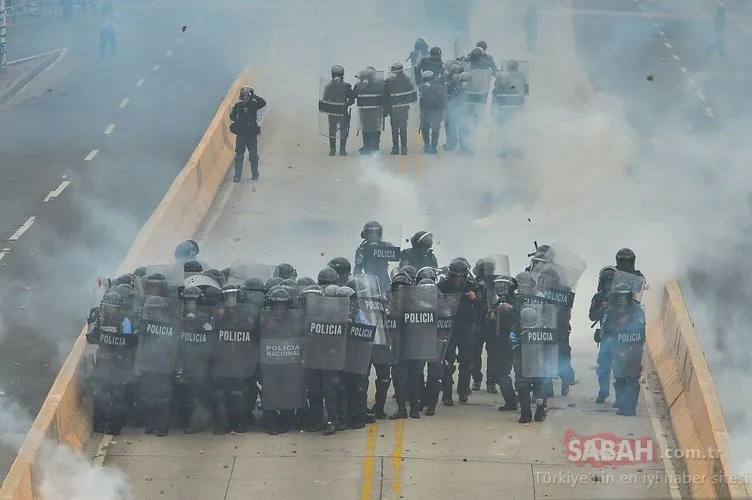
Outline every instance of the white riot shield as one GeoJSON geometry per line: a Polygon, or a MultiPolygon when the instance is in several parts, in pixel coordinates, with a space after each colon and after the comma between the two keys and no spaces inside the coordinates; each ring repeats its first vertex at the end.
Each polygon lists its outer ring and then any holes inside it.
{"type": "Polygon", "coordinates": [[[642,297],[645,287],[646,282],[644,277],[627,272],[617,270],[615,273],[614,279],[611,286],[611,290],[615,291],[619,285],[628,287],[633,292],[633,298],[636,302],[641,303],[642,297]]]}
{"type": "Polygon", "coordinates": [[[459,304],[462,295],[458,293],[439,293],[437,301],[437,332],[439,360],[443,360],[445,358],[449,343],[451,338],[453,323],[459,304]]]}
{"type": "Polygon", "coordinates": [[[586,262],[578,255],[560,243],[552,243],[544,255],[544,260],[551,262],[553,267],[559,274],[559,288],[566,289],[572,292],[571,302],[573,303],[577,282],[587,268],[586,262]]]}
{"type": "Polygon", "coordinates": [[[264,264],[254,261],[246,259],[239,259],[231,263],[228,284],[239,285],[243,284],[247,280],[253,278],[257,278],[264,282],[271,278],[274,270],[274,266],[264,264]]]}
{"type": "Polygon", "coordinates": [[[347,331],[350,307],[350,299],[345,297],[330,297],[310,295],[306,298],[305,319],[305,326],[306,342],[303,359],[304,365],[308,369],[332,371],[341,371],[344,365],[346,351],[347,331]]]}
{"type": "Polygon", "coordinates": [[[356,85],[356,104],[358,108],[358,130],[361,132],[381,132],[384,128],[384,108],[385,94],[384,75],[383,71],[377,71],[374,78],[364,85],[362,82],[356,85]]]}
{"type": "Polygon", "coordinates": [[[549,304],[543,304],[540,308],[526,307],[520,311],[520,342],[522,365],[522,376],[530,378],[558,378],[558,341],[556,324],[556,307],[549,304]]]}
{"type": "MultiPolygon", "coordinates": [[[[642,362],[646,331],[646,323],[644,314],[640,306],[633,305],[628,309],[626,322],[605,320],[616,326],[609,334],[613,339],[614,357],[613,371],[615,378],[630,377],[639,377],[642,373],[642,362]]],[[[614,311],[614,314],[621,315],[624,313],[614,311]]]]}
{"type": "Polygon", "coordinates": [[[510,276],[510,271],[509,256],[502,254],[490,254],[482,257],[483,263],[482,269],[477,270],[483,273],[483,285],[486,301],[489,308],[495,304],[497,299],[493,285],[494,278],[498,276],[510,276]]]}
{"type": "Polygon", "coordinates": [[[319,135],[330,138],[347,137],[350,119],[349,110],[347,104],[347,90],[345,82],[339,80],[335,81],[330,78],[320,78],[318,109],[319,113],[319,135]]]}
{"type": "Polygon", "coordinates": [[[164,265],[156,265],[146,266],[146,278],[153,274],[159,273],[166,277],[168,292],[170,296],[177,298],[184,285],[185,275],[182,265],[176,264],[168,264],[164,265]]]}
{"type": "Polygon", "coordinates": [[[407,360],[439,361],[438,342],[438,291],[436,285],[419,285],[421,286],[408,287],[404,288],[403,317],[403,327],[400,352],[400,359],[407,360]]]}
{"type": "Polygon", "coordinates": [[[492,76],[492,69],[472,69],[469,71],[471,78],[467,91],[467,101],[469,105],[481,109],[485,106],[490,88],[490,84],[492,76]]]}
{"type": "Polygon", "coordinates": [[[510,60],[501,61],[500,69],[511,76],[511,81],[515,84],[517,92],[522,91],[522,95],[529,95],[530,69],[530,61],[510,60]],[[517,70],[512,70],[513,66],[513,62],[517,62],[517,70]]]}
{"type": "Polygon", "coordinates": [[[304,332],[305,314],[302,309],[285,309],[283,310],[266,310],[261,313],[261,371],[263,379],[262,390],[262,402],[264,410],[292,410],[306,407],[306,395],[307,387],[303,362],[306,337],[304,332]]]}
{"type": "Polygon", "coordinates": [[[353,276],[356,284],[355,290],[358,298],[359,309],[363,311],[368,323],[375,327],[374,337],[373,342],[374,346],[388,346],[388,339],[385,324],[385,320],[386,314],[385,309],[385,295],[382,291],[379,282],[375,277],[368,275],[353,276]]]}

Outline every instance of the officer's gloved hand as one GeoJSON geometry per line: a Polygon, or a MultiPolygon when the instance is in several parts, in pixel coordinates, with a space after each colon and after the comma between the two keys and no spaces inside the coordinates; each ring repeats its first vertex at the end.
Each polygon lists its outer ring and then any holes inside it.
{"type": "Polygon", "coordinates": [[[600,329],[596,329],[594,333],[594,341],[596,344],[600,344],[602,341],[602,330],[600,329]]]}

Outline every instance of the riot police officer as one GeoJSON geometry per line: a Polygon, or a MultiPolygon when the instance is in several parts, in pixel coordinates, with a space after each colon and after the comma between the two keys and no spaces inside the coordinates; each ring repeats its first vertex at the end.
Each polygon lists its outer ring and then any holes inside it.
{"type": "Polygon", "coordinates": [[[372,66],[363,70],[358,74],[359,82],[354,86],[353,90],[356,97],[360,120],[360,126],[363,139],[363,147],[358,151],[362,154],[370,154],[380,151],[380,140],[384,119],[385,85],[383,77],[379,77],[376,71],[372,66]]]}
{"type": "Polygon", "coordinates": [[[421,59],[417,66],[417,70],[421,77],[418,83],[422,84],[425,78],[424,71],[431,71],[437,79],[441,79],[443,72],[442,50],[439,47],[435,46],[429,50],[429,56],[421,59]]]}
{"type": "Polygon", "coordinates": [[[343,257],[335,257],[328,262],[327,266],[332,269],[337,273],[337,279],[335,283],[327,283],[330,284],[335,284],[343,286],[347,283],[351,276],[351,263],[347,258],[343,257]]]}
{"type": "Polygon", "coordinates": [[[392,135],[392,146],[391,155],[401,154],[406,156],[408,151],[407,144],[407,130],[410,105],[417,101],[417,93],[415,87],[404,71],[404,66],[400,62],[396,62],[391,65],[390,70],[391,73],[385,84],[386,89],[385,94],[386,99],[385,108],[385,112],[389,112],[392,135]]]}
{"type": "Polygon", "coordinates": [[[322,98],[319,102],[319,111],[328,115],[329,156],[335,156],[337,139],[339,136],[339,153],[341,157],[347,155],[346,147],[351,119],[349,108],[355,101],[355,95],[351,84],[344,81],[345,69],[338,64],[331,67],[331,80],[324,89],[322,98]]]}
{"type": "Polygon", "coordinates": [[[447,89],[447,104],[445,112],[444,122],[445,132],[447,139],[443,147],[444,150],[450,151],[457,147],[459,136],[459,116],[463,93],[465,91],[460,80],[460,75],[463,71],[462,65],[453,62],[450,66],[446,83],[447,89]]]}
{"type": "MultiPolygon", "coordinates": [[[[575,373],[572,365],[571,356],[571,347],[569,339],[571,332],[571,309],[561,306],[557,306],[555,326],[559,349],[558,362],[559,372],[559,376],[561,380],[561,396],[568,395],[570,386],[575,383],[575,373]]],[[[547,266],[542,269],[538,278],[538,287],[561,288],[561,277],[557,271],[551,266],[547,266]]]]}
{"type": "Polygon", "coordinates": [[[421,132],[424,144],[423,151],[429,154],[436,154],[441,125],[447,101],[447,90],[442,80],[436,78],[435,73],[429,70],[422,72],[422,82],[420,96],[420,112],[421,132]]]}
{"type": "Polygon", "coordinates": [[[355,255],[354,275],[366,274],[375,276],[378,279],[381,290],[386,290],[390,284],[390,280],[388,272],[388,260],[375,256],[375,250],[383,246],[393,247],[391,243],[383,241],[383,227],[378,221],[370,221],[365,224],[361,234],[362,241],[356,250],[355,255]]]}
{"type": "Polygon", "coordinates": [[[517,397],[511,375],[514,358],[510,335],[517,322],[519,311],[519,306],[514,294],[518,287],[517,279],[507,276],[499,276],[494,279],[494,291],[497,298],[491,313],[491,320],[494,324],[493,335],[490,340],[493,345],[492,351],[492,357],[488,359],[488,364],[494,366],[493,372],[500,391],[504,400],[504,405],[498,407],[499,411],[517,411],[517,397]]]}
{"type": "Polygon", "coordinates": [[[240,89],[239,96],[240,100],[234,104],[230,112],[230,118],[232,122],[230,129],[236,136],[234,182],[239,182],[242,173],[245,150],[248,150],[252,174],[252,180],[257,180],[259,176],[258,136],[261,131],[257,121],[258,111],[265,107],[267,103],[264,99],[254,93],[254,89],[246,85],[240,89]]]}
{"type": "Polygon", "coordinates": [[[598,346],[598,352],[596,370],[599,386],[599,391],[595,402],[601,404],[609,397],[613,358],[613,337],[604,336],[602,325],[604,315],[609,305],[609,295],[616,271],[613,267],[607,266],[600,270],[597,292],[592,297],[589,313],[589,317],[594,326],[599,325],[594,332],[594,340],[598,346]]]}
{"type": "Polygon", "coordinates": [[[433,242],[433,233],[421,230],[415,233],[410,239],[411,248],[402,250],[399,267],[411,266],[418,270],[426,267],[438,269],[438,263],[435,255],[432,250],[433,242]]]}
{"type": "Polygon", "coordinates": [[[532,356],[528,357],[523,353],[522,342],[522,337],[541,325],[538,311],[532,307],[524,307],[520,310],[517,331],[511,331],[510,340],[513,350],[515,378],[515,386],[517,390],[517,396],[520,406],[520,418],[518,422],[524,424],[534,420],[540,422],[545,421],[547,408],[547,399],[551,394],[548,386],[549,379],[541,377],[534,373],[533,366],[526,367],[525,364],[530,363],[536,367],[540,367],[541,363],[532,356]],[[534,416],[532,410],[532,401],[536,402],[536,410],[534,416]]]}
{"type": "Polygon", "coordinates": [[[615,254],[616,270],[623,271],[642,277],[644,277],[640,270],[635,269],[636,257],[634,251],[628,248],[622,248],[615,254]]]}
{"type": "Polygon", "coordinates": [[[482,258],[476,262],[473,272],[476,278],[476,282],[478,299],[476,303],[476,322],[477,326],[474,347],[473,370],[472,377],[473,381],[472,390],[479,391],[483,380],[482,365],[482,352],[485,344],[487,355],[486,378],[488,393],[497,393],[494,370],[496,366],[490,362],[495,359],[496,353],[494,352],[495,344],[492,339],[496,324],[491,320],[487,297],[495,294],[493,282],[494,276],[486,273],[492,270],[493,262],[482,258]]]}
{"type": "Polygon", "coordinates": [[[476,47],[480,48],[482,50],[481,59],[486,67],[492,69],[493,73],[497,73],[497,67],[493,57],[486,52],[488,47],[485,41],[481,40],[476,43],[476,47]]]}
{"type": "Polygon", "coordinates": [[[467,61],[469,62],[470,69],[488,69],[495,73],[496,71],[496,67],[495,63],[491,57],[486,55],[482,47],[475,46],[467,57],[467,61]]]}
{"type": "Polygon", "coordinates": [[[133,382],[133,354],[138,338],[134,333],[130,319],[124,314],[122,297],[113,291],[104,295],[99,307],[92,311],[89,318],[86,339],[89,344],[97,345],[94,370],[92,374],[93,384],[93,426],[94,432],[119,435],[128,416],[128,394],[130,386],[133,382]]]}
{"type": "Polygon", "coordinates": [[[459,371],[457,393],[461,403],[467,403],[470,390],[470,381],[473,368],[473,364],[475,341],[475,322],[476,318],[477,288],[475,283],[470,277],[470,269],[466,262],[455,258],[448,267],[449,276],[438,283],[438,288],[441,293],[462,293],[452,329],[452,333],[444,362],[443,389],[443,401],[445,405],[450,406],[454,405],[452,396],[453,374],[455,370],[455,362],[459,363],[459,371]]]}
{"type": "Polygon", "coordinates": [[[290,279],[293,280],[297,279],[297,272],[295,268],[291,264],[287,263],[281,263],[275,267],[273,274],[274,277],[278,277],[284,280],[290,279]]]}

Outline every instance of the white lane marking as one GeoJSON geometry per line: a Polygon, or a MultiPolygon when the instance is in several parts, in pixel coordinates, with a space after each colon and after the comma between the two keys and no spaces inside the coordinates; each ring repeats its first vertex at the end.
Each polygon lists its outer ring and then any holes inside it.
{"type": "Polygon", "coordinates": [[[57,198],[71,183],[71,181],[66,180],[61,182],[61,184],[54,190],[49,193],[44,200],[45,203],[54,198],[57,198]]]}
{"type": "Polygon", "coordinates": [[[203,18],[199,18],[197,21],[197,24],[201,24],[203,22],[203,18]]]}
{"type": "Polygon", "coordinates": [[[5,249],[0,250],[0,261],[8,254],[12,251],[8,248],[3,248],[5,249]]]}
{"type": "Polygon", "coordinates": [[[179,38],[175,40],[175,43],[180,44],[184,41],[183,40],[182,38],[179,38]]]}
{"type": "Polygon", "coordinates": [[[705,102],[706,100],[705,96],[704,95],[701,91],[697,90],[695,94],[700,101],[705,102]]]}
{"type": "Polygon", "coordinates": [[[687,79],[690,84],[693,85],[695,84],[695,80],[691,76],[687,76],[687,79]]]}
{"type": "Polygon", "coordinates": [[[94,159],[98,153],[100,151],[97,149],[93,149],[85,158],[84,160],[86,161],[90,161],[94,159]]]}
{"type": "Polygon", "coordinates": [[[706,106],[704,109],[704,114],[710,118],[714,118],[714,113],[711,107],[706,106]]]}
{"type": "Polygon", "coordinates": [[[145,83],[146,79],[144,78],[140,79],[136,84],[136,86],[141,86],[145,83]]]}
{"type": "Polygon", "coordinates": [[[121,102],[119,106],[119,109],[124,109],[128,104],[130,100],[129,98],[124,98],[121,102]]]}
{"type": "Polygon", "coordinates": [[[680,68],[682,73],[686,75],[687,73],[687,68],[683,66],[680,68]]]}
{"type": "Polygon", "coordinates": [[[105,135],[110,135],[114,129],[115,128],[115,124],[109,124],[106,128],[104,132],[105,135]]]}
{"type": "Polygon", "coordinates": [[[171,50],[169,50],[167,51],[165,56],[169,58],[173,53],[173,51],[171,50]]]}
{"type": "Polygon", "coordinates": [[[676,60],[679,61],[681,60],[679,56],[677,56],[679,55],[674,53],[673,55],[672,53],[672,57],[676,60]]]}
{"type": "Polygon", "coordinates": [[[35,220],[35,217],[29,217],[25,223],[8,239],[11,241],[17,241],[33,224],[35,220]]]}
{"type": "Polygon", "coordinates": [[[658,28],[657,27],[659,26],[657,22],[653,22],[654,27],[658,28]]]}
{"type": "Polygon", "coordinates": [[[665,37],[665,33],[663,31],[659,31],[659,35],[662,37],[665,37]]]}
{"type": "Polygon", "coordinates": [[[156,71],[160,68],[160,64],[159,66],[158,64],[153,66],[152,71],[156,71]]]}
{"type": "Polygon", "coordinates": [[[664,40],[664,44],[666,48],[671,49],[672,49],[672,46],[669,42],[665,41],[664,40]]]}

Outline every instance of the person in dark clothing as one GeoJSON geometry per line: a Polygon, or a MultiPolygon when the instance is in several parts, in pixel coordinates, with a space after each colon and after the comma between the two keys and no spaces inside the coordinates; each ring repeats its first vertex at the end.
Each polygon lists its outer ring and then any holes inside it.
{"type": "Polygon", "coordinates": [[[426,42],[423,38],[418,38],[414,45],[414,50],[409,54],[408,59],[410,61],[414,74],[414,81],[417,87],[421,82],[421,77],[419,69],[418,71],[418,66],[422,59],[429,56],[429,48],[426,42]]]}
{"type": "Polygon", "coordinates": [[[230,118],[232,122],[230,129],[236,136],[234,171],[233,182],[239,182],[241,178],[245,152],[247,148],[252,174],[252,180],[257,180],[259,176],[258,136],[261,131],[257,121],[258,111],[266,106],[266,101],[255,93],[253,88],[249,86],[242,86],[239,94],[240,100],[234,104],[230,112],[230,118]]]}
{"type": "Polygon", "coordinates": [[[442,57],[442,50],[438,47],[432,47],[429,53],[430,55],[421,59],[417,67],[417,71],[421,78],[418,84],[423,83],[423,71],[431,71],[437,80],[442,80],[444,72],[442,57]]]}
{"type": "Polygon", "coordinates": [[[432,250],[433,240],[433,233],[425,231],[418,231],[410,238],[411,248],[402,250],[401,254],[399,267],[411,266],[418,270],[427,267],[437,269],[438,265],[437,259],[432,250]]]}
{"type": "Polygon", "coordinates": [[[599,347],[596,365],[596,373],[599,384],[599,391],[595,402],[601,404],[609,397],[610,389],[610,381],[612,372],[613,360],[613,338],[603,335],[602,324],[604,315],[608,308],[608,298],[616,271],[613,267],[607,266],[602,269],[599,274],[598,290],[592,298],[589,313],[590,320],[594,322],[593,326],[598,325],[594,333],[594,340],[599,347]]]}

